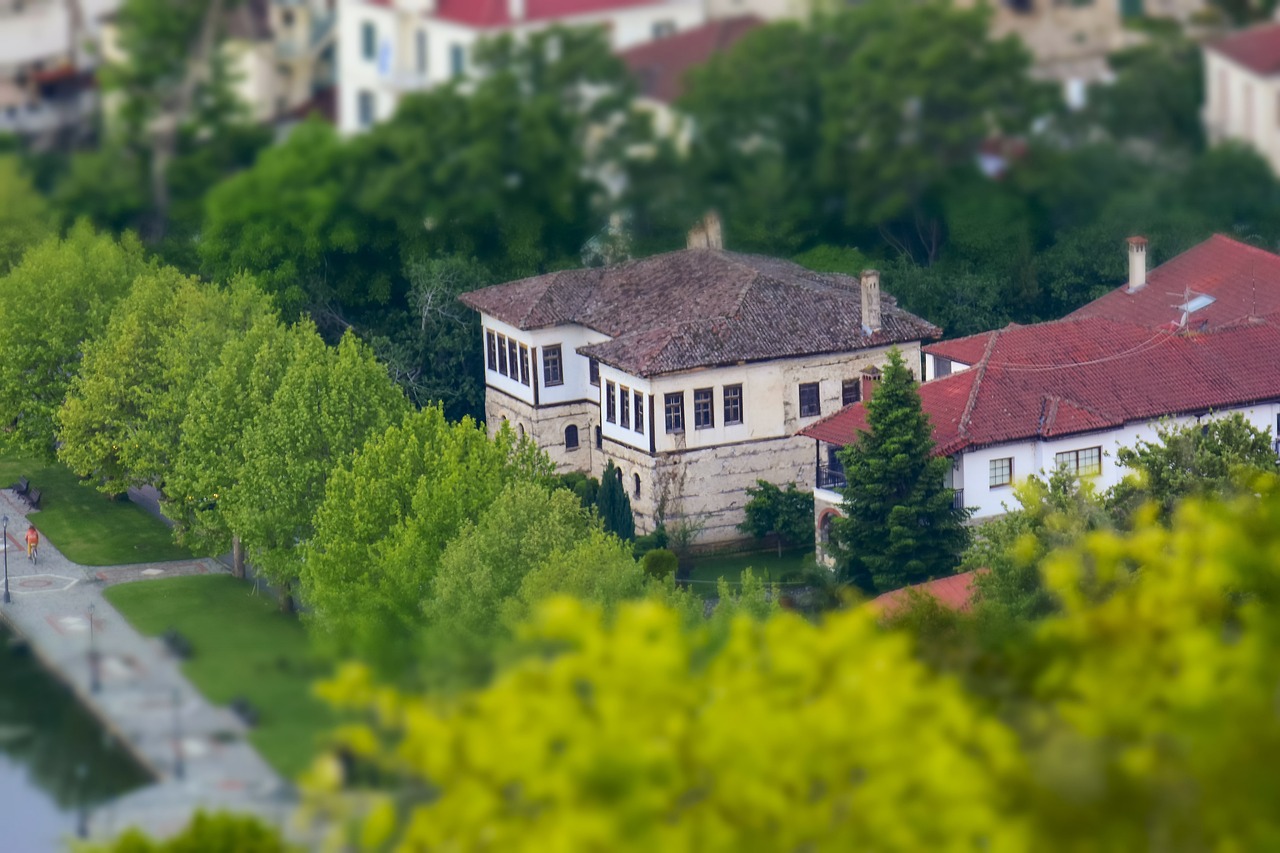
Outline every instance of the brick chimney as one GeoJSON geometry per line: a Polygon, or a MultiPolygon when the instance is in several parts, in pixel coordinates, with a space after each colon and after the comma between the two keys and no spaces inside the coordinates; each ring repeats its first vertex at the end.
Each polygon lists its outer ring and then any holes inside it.
{"type": "Polygon", "coordinates": [[[708,249],[723,250],[722,222],[717,212],[710,211],[687,234],[687,249],[708,249]]]}
{"type": "Polygon", "coordinates": [[[1147,239],[1140,236],[1128,237],[1129,279],[1127,293],[1134,293],[1145,287],[1147,275],[1147,239]]]}
{"type": "Polygon", "coordinates": [[[861,302],[863,329],[865,333],[869,334],[879,331],[882,326],[881,295],[880,288],[880,273],[876,270],[864,270],[861,274],[861,302]]]}

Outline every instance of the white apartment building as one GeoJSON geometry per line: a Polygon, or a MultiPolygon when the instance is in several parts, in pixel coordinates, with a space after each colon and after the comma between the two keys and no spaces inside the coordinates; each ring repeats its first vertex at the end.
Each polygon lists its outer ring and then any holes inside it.
{"type": "Polygon", "coordinates": [[[1214,143],[1230,140],[1243,143],[1255,149],[1280,175],[1280,24],[1267,24],[1243,31],[1206,45],[1204,49],[1205,103],[1203,118],[1208,137],[1214,143]]]}
{"type": "MultiPolygon", "coordinates": [[[[932,422],[937,453],[953,461],[947,485],[956,490],[956,504],[971,508],[976,521],[997,516],[1016,506],[1011,486],[1030,475],[1045,476],[1061,464],[1105,490],[1119,483],[1126,473],[1117,460],[1118,449],[1157,440],[1157,428],[1238,412],[1258,428],[1280,434],[1280,257],[1218,235],[1147,274],[1145,239],[1130,239],[1130,281],[1062,320],[989,332],[924,346],[926,382],[919,387],[922,405],[932,422]]],[[[839,514],[845,480],[837,454],[867,429],[866,408],[860,402],[801,431],[815,442],[815,524],[820,548],[827,541],[831,519],[839,514]]]]}
{"type": "Polygon", "coordinates": [[[706,19],[702,0],[337,0],[337,123],[341,133],[356,133],[390,117],[404,93],[421,90],[465,75],[473,69],[473,51],[477,41],[505,33],[521,34],[555,25],[605,27],[615,51],[701,25],[706,19]]]}
{"type": "Polygon", "coordinates": [[[742,521],[747,488],[759,481],[809,483],[814,473],[812,446],[796,432],[861,396],[864,373],[882,365],[895,345],[917,365],[921,340],[935,336],[939,330],[880,295],[878,272],[860,279],[814,273],[789,262],[706,247],[665,254],[608,268],[563,271],[463,294],[462,302],[481,313],[486,361],[486,416],[492,430],[508,420],[519,433],[532,436],[561,468],[601,475],[611,460],[630,495],[639,533],[652,531],[659,518],[699,529],[698,544],[712,546],[744,539],[735,526],[742,521]]]}
{"type": "Polygon", "coordinates": [[[82,128],[98,104],[92,75],[98,60],[93,49],[99,39],[103,19],[117,10],[122,0],[0,0],[0,133],[48,139],[61,131],[82,128]]]}

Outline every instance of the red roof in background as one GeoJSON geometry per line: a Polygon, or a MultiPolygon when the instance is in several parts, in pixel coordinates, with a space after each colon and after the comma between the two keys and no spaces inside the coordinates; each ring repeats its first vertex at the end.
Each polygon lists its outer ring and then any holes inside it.
{"type": "MultiPolygon", "coordinates": [[[[1169,415],[1203,412],[1280,398],[1280,328],[1271,321],[1259,320],[1204,333],[1178,333],[1094,317],[1012,327],[980,336],[988,341],[983,356],[970,369],[920,385],[922,406],[933,422],[937,455],[949,455],[969,447],[981,447],[1021,440],[1045,439],[1112,428],[1169,415]]],[[[841,446],[851,444],[866,427],[865,405],[859,402],[799,432],[803,435],[841,446]]]]}
{"type": "Polygon", "coordinates": [[[987,569],[976,570],[918,584],[885,593],[872,600],[870,604],[879,608],[883,616],[892,617],[909,605],[912,591],[932,597],[945,607],[958,612],[967,612],[972,608],[974,593],[974,582],[977,575],[987,569]]]}
{"type": "Polygon", "coordinates": [[[997,332],[986,332],[947,341],[932,343],[924,347],[924,351],[930,354],[934,354],[965,365],[972,365],[981,359],[986,350],[991,338],[997,332]]]}
{"type": "Polygon", "coordinates": [[[1146,285],[1135,293],[1129,293],[1125,284],[1069,315],[1067,319],[1097,316],[1157,328],[1180,322],[1182,312],[1179,308],[1186,300],[1186,294],[1212,296],[1215,302],[1188,315],[1188,328],[1217,328],[1241,322],[1252,316],[1264,316],[1280,312],[1280,256],[1221,235],[1216,235],[1149,272],[1146,285]]]}
{"type": "MultiPolygon", "coordinates": [[[[435,17],[475,27],[494,27],[512,25],[513,21],[509,13],[509,0],[439,0],[435,17]]],[[[534,21],[604,12],[638,6],[654,5],[657,0],[525,0],[525,10],[524,21],[534,21]]]]}
{"type": "Polygon", "coordinates": [[[1264,24],[1234,34],[1209,44],[1210,49],[1259,74],[1269,75],[1280,71],[1280,24],[1264,24]]]}
{"type": "Polygon", "coordinates": [[[637,46],[621,53],[621,57],[638,81],[643,95],[671,104],[683,94],[685,77],[690,69],[704,64],[714,55],[731,47],[750,31],[762,25],[765,21],[755,16],[750,15],[712,21],[693,29],[637,46]]]}

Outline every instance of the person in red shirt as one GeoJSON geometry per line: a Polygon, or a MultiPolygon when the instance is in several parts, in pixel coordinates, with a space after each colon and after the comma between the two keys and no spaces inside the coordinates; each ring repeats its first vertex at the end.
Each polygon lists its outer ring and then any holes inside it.
{"type": "Polygon", "coordinates": [[[39,543],[39,535],[34,525],[30,525],[26,534],[27,551],[29,559],[34,561],[39,543]]]}

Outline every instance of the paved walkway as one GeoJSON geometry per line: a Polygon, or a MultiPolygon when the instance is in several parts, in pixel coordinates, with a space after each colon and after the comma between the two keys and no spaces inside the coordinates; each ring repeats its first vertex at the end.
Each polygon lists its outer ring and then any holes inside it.
{"type": "Polygon", "coordinates": [[[156,783],[99,808],[89,819],[93,837],[110,837],[132,825],[158,836],[170,835],[186,824],[197,809],[255,813],[284,830],[295,803],[292,790],[246,741],[247,728],[226,708],[213,706],[189,683],[160,640],[141,636],[101,595],[105,587],[118,582],[184,575],[227,572],[216,560],[204,560],[102,568],[86,567],[72,563],[46,541],[41,542],[37,566],[28,562],[22,540],[27,528],[26,507],[9,490],[0,491],[0,512],[9,516],[6,550],[12,603],[0,606],[0,615],[28,642],[40,660],[72,688],[79,698],[154,774],[156,783]],[[91,649],[98,657],[96,690],[91,666],[91,649]]]}

